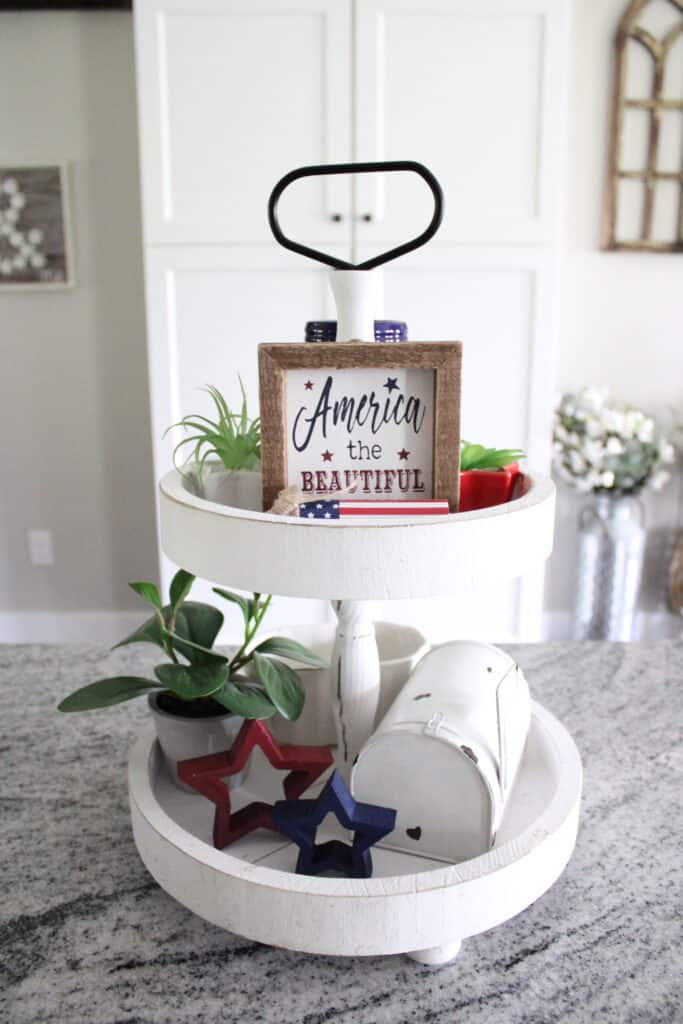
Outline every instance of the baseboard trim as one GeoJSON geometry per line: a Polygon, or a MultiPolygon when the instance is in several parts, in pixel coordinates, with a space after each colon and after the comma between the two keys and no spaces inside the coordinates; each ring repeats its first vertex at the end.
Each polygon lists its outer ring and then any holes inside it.
{"type": "MultiPolygon", "coordinates": [[[[665,611],[663,612],[641,612],[636,614],[632,639],[634,641],[651,641],[663,639],[670,639],[683,636],[683,617],[665,611]]],[[[565,611],[546,611],[543,616],[542,640],[547,641],[572,639],[572,613],[565,611]]]]}
{"type": "Polygon", "coordinates": [[[57,612],[0,612],[0,644],[20,644],[39,643],[43,644],[86,643],[114,644],[139,627],[144,617],[138,612],[106,611],[100,612],[57,612]]]}
{"type": "MultiPolygon", "coordinates": [[[[0,644],[26,644],[35,643],[50,644],[77,643],[114,644],[140,626],[143,616],[138,612],[107,611],[103,612],[67,612],[61,613],[39,612],[0,612],[0,644]]],[[[667,612],[644,612],[636,617],[633,640],[655,640],[683,636],[683,618],[667,612]]],[[[565,611],[544,612],[542,636],[543,641],[572,639],[572,614],[565,611]]]]}

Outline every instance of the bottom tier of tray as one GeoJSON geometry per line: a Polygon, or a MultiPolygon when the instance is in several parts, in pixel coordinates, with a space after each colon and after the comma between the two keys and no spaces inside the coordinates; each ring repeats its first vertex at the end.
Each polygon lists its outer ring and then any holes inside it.
{"type": "MultiPolygon", "coordinates": [[[[406,953],[430,965],[445,962],[456,954],[462,939],[500,924],[525,908],[546,891],[562,872],[573,850],[577,828],[582,776],[580,757],[570,735],[558,721],[540,705],[534,703],[532,723],[521,767],[493,848],[485,855],[454,865],[379,848],[373,850],[374,876],[366,880],[295,875],[296,848],[280,835],[262,829],[220,852],[211,845],[213,806],[200,796],[180,790],[167,775],[151,728],[133,747],[129,764],[129,787],[134,836],[141,858],[158,883],[178,901],[208,921],[256,941],[300,951],[339,955],[368,955],[406,953]]],[[[252,799],[273,801],[281,798],[281,775],[273,773],[257,749],[243,786],[232,795],[235,810],[252,799]]],[[[335,825],[325,823],[318,841],[333,837],[335,825]]]]}

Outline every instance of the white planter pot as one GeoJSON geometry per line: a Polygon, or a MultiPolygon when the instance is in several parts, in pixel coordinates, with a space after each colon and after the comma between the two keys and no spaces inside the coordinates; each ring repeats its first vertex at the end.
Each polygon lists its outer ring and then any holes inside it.
{"type": "Polygon", "coordinates": [[[191,468],[183,471],[190,491],[205,500],[239,509],[257,511],[262,511],[262,476],[260,470],[226,471],[219,462],[209,461],[205,465],[201,475],[191,468]]]}
{"type": "MultiPolygon", "coordinates": [[[[153,693],[148,696],[148,703],[167,770],[170,776],[178,787],[190,792],[195,792],[177,779],[177,765],[179,761],[220,752],[231,746],[245,719],[228,712],[224,715],[207,718],[190,718],[168,713],[158,706],[158,693],[153,693]]],[[[242,772],[225,780],[231,788],[240,785],[247,772],[247,768],[242,772]]]]}
{"type": "MultiPolygon", "coordinates": [[[[287,722],[278,715],[267,722],[269,728],[279,742],[308,745],[331,745],[336,743],[336,734],[332,711],[330,692],[330,669],[301,668],[297,666],[306,694],[306,702],[301,716],[296,722],[287,722]]],[[[376,622],[375,627],[377,644],[380,658],[380,694],[377,721],[381,719],[419,661],[429,648],[426,638],[415,628],[388,622],[376,622]]],[[[336,628],[333,622],[278,629],[276,633],[299,641],[329,662],[332,654],[336,628]]]]}

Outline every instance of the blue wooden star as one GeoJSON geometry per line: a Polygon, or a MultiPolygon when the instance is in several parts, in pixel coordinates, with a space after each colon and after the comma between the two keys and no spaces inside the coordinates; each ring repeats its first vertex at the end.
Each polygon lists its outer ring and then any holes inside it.
{"type": "Polygon", "coordinates": [[[291,839],[299,848],[296,870],[299,874],[318,875],[326,871],[334,871],[348,877],[365,878],[372,876],[371,847],[395,828],[396,811],[388,808],[356,802],[342,778],[336,770],[317,799],[279,801],[273,805],[272,820],[276,828],[291,839]],[[315,843],[317,828],[328,813],[333,813],[344,828],[355,832],[351,846],[337,839],[320,844],[315,843]]]}

